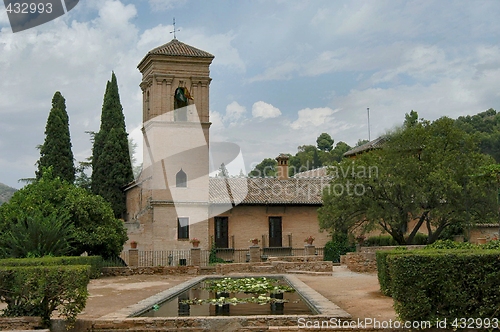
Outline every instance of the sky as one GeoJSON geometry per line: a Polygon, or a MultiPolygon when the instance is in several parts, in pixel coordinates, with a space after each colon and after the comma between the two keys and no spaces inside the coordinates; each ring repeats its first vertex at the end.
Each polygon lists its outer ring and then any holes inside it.
{"type": "MultiPolygon", "coordinates": [[[[13,34],[4,6],[0,5],[0,182],[18,189],[25,184],[18,179],[33,177],[39,157],[38,145],[43,144],[45,126],[54,93],[59,90],[66,99],[75,162],[83,161],[91,155],[90,131],[98,131],[105,87],[114,70],[117,78],[128,131],[135,142],[142,146],[140,131],[142,115],[141,75],[136,66],[148,51],[172,40],[172,21],[175,16],[178,40],[213,54],[215,58],[211,66],[210,105],[211,141],[235,143],[240,146],[247,172],[264,158],[274,158],[281,153],[295,154],[299,145],[316,144],[316,138],[323,132],[330,134],[336,143],[342,141],[352,146],[360,139],[375,138],[403,123],[405,113],[416,110],[421,118],[433,120],[443,116],[456,117],[476,114],[490,108],[500,110],[500,1],[419,1],[239,0],[137,0],[82,0],[68,14],[40,26],[13,34]],[[369,130],[367,107],[370,114],[369,130]]],[[[143,154],[139,148],[137,159],[143,154]]]]}

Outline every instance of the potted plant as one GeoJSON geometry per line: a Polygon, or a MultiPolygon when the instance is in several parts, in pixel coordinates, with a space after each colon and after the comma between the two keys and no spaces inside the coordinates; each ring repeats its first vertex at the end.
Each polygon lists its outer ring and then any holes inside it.
{"type": "Polygon", "coordinates": [[[137,242],[133,240],[133,241],[130,242],[131,247],[132,249],[136,249],[137,247],[137,242]]]}
{"type": "Polygon", "coordinates": [[[259,239],[257,238],[253,238],[248,241],[254,244],[252,245],[257,245],[259,243],[259,239]]]}
{"type": "Polygon", "coordinates": [[[199,246],[200,240],[196,238],[192,238],[190,241],[190,244],[191,242],[194,248],[195,246],[195,248],[199,246]]]}
{"type": "Polygon", "coordinates": [[[312,245],[314,240],[315,240],[315,238],[311,236],[307,237],[305,240],[304,238],[304,243],[305,241],[308,245],[312,245]]]}

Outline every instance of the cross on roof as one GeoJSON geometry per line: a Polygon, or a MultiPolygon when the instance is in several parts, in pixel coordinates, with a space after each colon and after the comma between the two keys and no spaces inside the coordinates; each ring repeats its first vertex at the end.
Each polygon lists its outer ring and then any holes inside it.
{"type": "Polygon", "coordinates": [[[176,31],[179,31],[181,30],[179,29],[176,30],[175,25],[176,25],[175,18],[174,16],[173,20],[173,24],[174,30],[169,33],[173,33],[174,35],[174,39],[176,39],[176,31]]]}

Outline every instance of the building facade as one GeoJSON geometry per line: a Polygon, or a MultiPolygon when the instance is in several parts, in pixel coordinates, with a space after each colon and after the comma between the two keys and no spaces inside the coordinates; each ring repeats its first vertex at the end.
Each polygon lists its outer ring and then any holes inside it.
{"type": "Polygon", "coordinates": [[[210,178],[209,130],[210,126],[209,107],[210,65],[215,56],[174,39],[168,43],[150,51],[137,66],[143,76],[140,85],[143,95],[143,123],[144,151],[143,169],[139,177],[125,189],[127,196],[127,219],[125,223],[130,241],[138,242],[138,249],[155,251],[191,248],[190,240],[196,238],[200,240],[200,247],[207,249],[213,244],[220,248],[247,248],[251,239],[258,238],[260,246],[272,248],[303,247],[305,237],[313,236],[317,246],[323,246],[330,238],[328,232],[319,232],[317,209],[322,205],[321,194],[330,180],[326,177],[306,177],[288,178],[288,156],[278,155],[278,178],[218,177],[210,178]]]}

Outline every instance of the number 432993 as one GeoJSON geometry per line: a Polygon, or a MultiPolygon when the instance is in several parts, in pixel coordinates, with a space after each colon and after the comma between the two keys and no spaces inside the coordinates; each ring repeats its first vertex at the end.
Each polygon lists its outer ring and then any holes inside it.
{"type": "Polygon", "coordinates": [[[32,14],[37,13],[41,14],[45,13],[48,14],[52,13],[53,8],[51,3],[37,3],[39,4],[33,3],[9,3],[6,8],[7,14],[32,14]]]}

